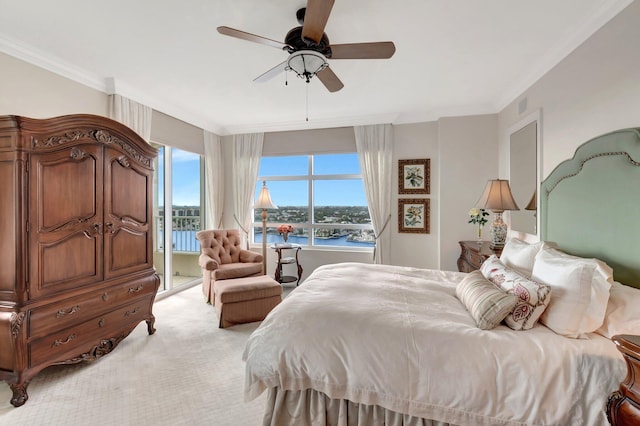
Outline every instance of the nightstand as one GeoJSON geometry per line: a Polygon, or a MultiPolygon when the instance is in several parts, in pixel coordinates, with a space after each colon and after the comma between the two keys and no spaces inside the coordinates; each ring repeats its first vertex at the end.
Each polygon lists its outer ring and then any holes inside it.
{"type": "Polygon", "coordinates": [[[503,249],[490,249],[490,241],[484,241],[480,247],[477,241],[460,241],[461,253],[457,261],[458,270],[461,272],[471,272],[480,268],[481,264],[489,257],[494,254],[499,257],[503,249]]]}
{"type": "Polygon", "coordinates": [[[612,426],[628,426],[640,424],[640,336],[630,335],[617,335],[612,337],[612,341],[617,345],[618,350],[622,353],[627,364],[627,375],[624,381],[620,385],[619,390],[614,392],[610,397],[607,406],[607,416],[612,426]]]}

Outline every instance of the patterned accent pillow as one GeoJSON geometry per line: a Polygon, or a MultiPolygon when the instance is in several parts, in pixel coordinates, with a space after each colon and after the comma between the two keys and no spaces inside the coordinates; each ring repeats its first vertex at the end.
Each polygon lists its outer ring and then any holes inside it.
{"type": "Polygon", "coordinates": [[[528,279],[516,271],[506,266],[493,254],[482,265],[480,270],[484,277],[508,293],[518,296],[518,302],[511,313],[505,319],[505,323],[511,328],[515,330],[527,330],[532,328],[536,323],[545,310],[549,303],[551,294],[551,288],[549,285],[532,281],[528,279]]]}
{"type": "Polygon", "coordinates": [[[485,330],[494,328],[503,321],[508,314],[513,310],[518,300],[513,294],[509,294],[497,287],[485,278],[480,271],[473,271],[466,276],[456,287],[456,296],[465,306],[477,324],[478,328],[485,330]]]}

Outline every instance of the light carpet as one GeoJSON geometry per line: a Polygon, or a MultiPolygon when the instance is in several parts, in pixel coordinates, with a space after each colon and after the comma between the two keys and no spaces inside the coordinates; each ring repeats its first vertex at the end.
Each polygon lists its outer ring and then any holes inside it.
{"type": "Polygon", "coordinates": [[[12,393],[7,383],[0,381],[0,425],[257,425],[261,423],[266,394],[246,404],[243,397],[244,375],[244,363],[241,358],[245,343],[259,323],[244,324],[220,330],[214,308],[203,301],[200,285],[198,285],[154,303],[156,334],[148,336],[146,322],[141,323],[113,352],[91,363],[49,367],[36,376],[27,387],[29,399],[23,407],[15,408],[9,403],[12,393]]]}

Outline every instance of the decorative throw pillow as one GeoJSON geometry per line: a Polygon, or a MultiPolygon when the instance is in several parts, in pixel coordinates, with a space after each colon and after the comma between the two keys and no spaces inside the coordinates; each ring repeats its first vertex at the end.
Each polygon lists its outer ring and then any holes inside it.
{"type": "Polygon", "coordinates": [[[619,334],[637,334],[640,329],[640,289],[630,287],[614,281],[610,289],[610,295],[603,325],[595,332],[605,337],[609,338],[619,334]]]}
{"type": "Polygon", "coordinates": [[[609,290],[613,281],[611,268],[603,262],[596,259],[588,259],[570,255],[555,249],[542,250],[537,254],[532,274],[532,279],[548,284],[551,288],[554,296],[541,318],[541,322],[558,334],[573,338],[585,338],[585,334],[597,330],[603,323],[609,297],[609,290]]]}
{"type": "Polygon", "coordinates": [[[465,306],[477,324],[478,328],[485,330],[494,328],[503,321],[508,314],[512,311],[518,300],[516,296],[507,293],[497,287],[485,278],[480,271],[473,271],[466,276],[456,287],[456,296],[465,306]]]}
{"type": "Polygon", "coordinates": [[[505,266],[494,254],[481,265],[481,272],[486,278],[506,292],[518,296],[518,301],[511,313],[505,319],[505,323],[511,328],[515,330],[527,330],[532,328],[546,309],[551,296],[551,289],[548,285],[531,280],[525,277],[517,271],[505,266]]]}

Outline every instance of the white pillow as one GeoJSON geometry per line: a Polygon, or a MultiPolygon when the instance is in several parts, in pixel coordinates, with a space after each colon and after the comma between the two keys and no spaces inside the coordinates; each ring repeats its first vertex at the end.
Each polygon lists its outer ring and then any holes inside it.
{"type": "Polygon", "coordinates": [[[528,278],[530,279],[536,254],[541,250],[551,248],[557,248],[556,244],[552,242],[545,242],[541,241],[534,243],[528,243],[522,240],[515,238],[510,238],[501,252],[500,259],[507,267],[514,269],[528,278]]]}
{"type": "Polygon", "coordinates": [[[609,290],[613,281],[613,271],[608,265],[596,259],[589,259],[573,256],[551,248],[539,251],[536,257],[532,273],[532,279],[550,285],[553,296],[548,306],[539,321],[558,334],[573,338],[586,338],[585,333],[593,332],[602,325],[609,297],[609,290]]]}
{"type": "Polygon", "coordinates": [[[605,337],[609,338],[619,334],[638,334],[640,331],[640,289],[637,289],[614,282],[610,289],[610,295],[603,325],[595,332],[605,337]]]}
{"type": "Polygon", "coordinates": [[[548,285],[535,282],[525,277],[517,271],[506,266],[493,254],[482,265],[480,270],[486,278],[505,291],[518,297],[518,301],[514,308],[506,317],[504,321],[511,328],[515,330],[526,330],[532,328],[538,320],[546,308],[550,300],[551,294],[551,290],[548,285]]]}
{"type": "Polygon", "coordinates": [[[539,242],[531,244],[516,238],[510,238],[505,245],[500,256],[500,261],[506,266],[511,268],[530,278],[536,254],[538,253],[542,246],[543,242],[539,242]]]}

